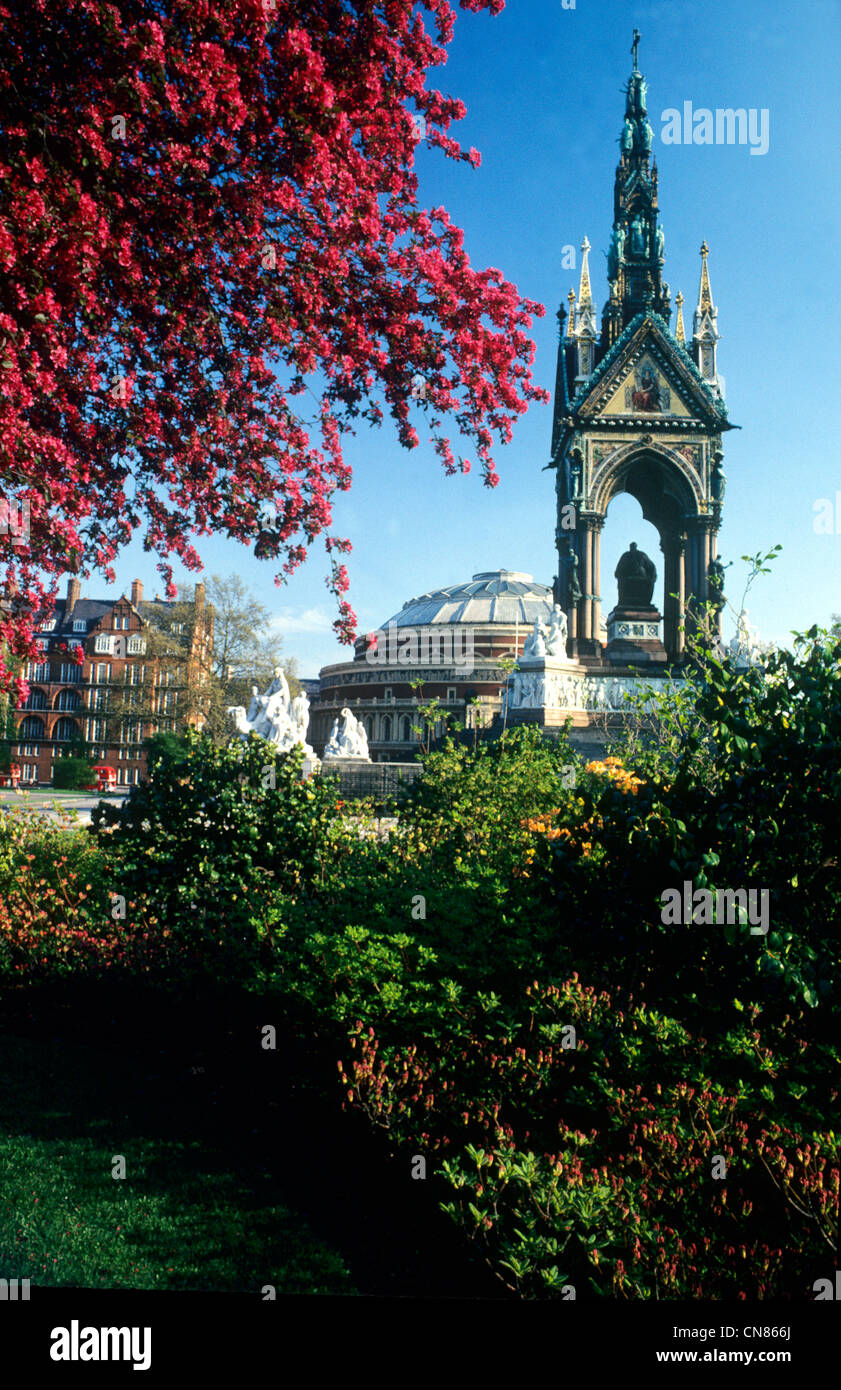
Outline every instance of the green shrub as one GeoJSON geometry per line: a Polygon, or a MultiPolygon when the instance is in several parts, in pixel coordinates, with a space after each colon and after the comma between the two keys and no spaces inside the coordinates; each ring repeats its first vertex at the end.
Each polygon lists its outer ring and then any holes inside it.
{"type": "Polygon", "coordinates": [[[316,1016],[342,1022],[350,1039],[339,1068],[347,1099],[400,1144],[440,1152],[452,1194],[444,1203],[507,1284],[526,1295],[558,1293],[567,1279],[602,1297],[808,1297],[811,1275],[834,1247],[839,1168],[833,1121],[839,1101],[838,1002],[839,883],[835,839],[841,793],[841,648],[814,631],[759,670],[739,671],[711,656],[697,669],[690,719],[686,693],[671,692],[660,709],[675,735],[625,766],[616,758],[584,766],[531,730],[518,730],[488,748],[446,747],[426,759],[427,776],[411,797],[387,846],[353,847],[304,914],[293,914],[279,958],[278,984],[309,998],[316,1016]],[[771,909],[768,935],[751,933],[750,923],[664,922],[663,894],[687,882],[693,887],[768,889],[771,909]],[[577,1026],[583,1047],[566,1053],[558,1041],[567,1025],[577,1026]],[[712,1177],[716,1155],[727,1163],[727,1182],[712,1177]]]}
{"type": "Polygon", "coordinates": [[[838,1048],[811,1050],[798,1030],[761,1030],[758,1009],[718,1038],[706,1038],[643,1006],[618,1007],[614,996],[596,992],[574,977],[559,986],[533,984],[506,1022],[488,1000],[460,1001],[462,1017],[444,1038],[395,1046],[382,1043],[372,1028],[356,1025],[339,1077],[350,1099],[399,1143],[440,1154],[443,1177],[455,1192],[444,1208],[482,1248],[491,1267],[508,1286],[524,1296],[559,1294],[569,1282],[582,1294],[633,1297],[804,1297],[835,1239],[840,1173],[836,1138],[825,1119],[838,1106],[838,1048]]]}
{"type": "Polygon", "coordinates": [[[300,748],[281,755],[258,737],[219,747],[207,736],[190,730],[180,748],[160,743],[152,759],[147,780],[134,788],[122,806],[99,805],[92,814],[93,831],[103,851],[111,893],[136,905],[134,910],[167,934],[180,968],[230,980],[257,979],[274,959],[273,952],[285,930],[285,903],[312,896],[346,836],[334,781],[302,780],[300,748]]]}
{"type": "Polygon", "coordinates": [[[0,978],[20,983],[92,972],[99,973],[114,957],[118,946],[106,908],[107,898],[102,855],[69,814],[57,821],[47,820],[34,813],[0,810],[0,978]]]}
{"type": "Polygon", "coordinates": [[[179,747],[161,740],[152,752],[149,779],[120,807],[97,808],[85,871],[93,889],[64,894],[45,838],[31,858],[19,830],[0,838],[0,872],[34,931],[26,948],[0,913],[7,972],[30,959],[59,923],[48,963],[77,929],[119,968],[273,984],[283,1007],[311,1028],[342,1040],[337,1069],[347,1104],[359,1107],[393,1142],[439,1156],[439,1197],[504,1282],[523,1296],[558,1295],[568,1281],[590,1295],[652,1298],[805,1297],[834,1249],[838,1211],[839,995],[840,870],[836,845],[841,797],[841,644],[814,629],[760,669],[738,672],[723,658],[699,657],[691,691],[667,690],[655,710],[662,737],[623,739],[621,754],[590,764],[528,727],[472,748],[450,742],[425,758],[426,771],[386,840],[343,810],[331,781],[302,781],[300,750],[281,756],[255,737],[225,749],[192,732],[179,747]],[[768,890],[771,929],[755,935],[748,924],[664,921],[663,895],[682,886],[768,890]]]}
{"type": "Polygon", "coordinates": [[[90,760],[80,755],[66,755],[55,760],[53,766],[52,785],[57,790],[83,790],[96,785],[97,781],[97,776],[94,765],[90,760]]]}

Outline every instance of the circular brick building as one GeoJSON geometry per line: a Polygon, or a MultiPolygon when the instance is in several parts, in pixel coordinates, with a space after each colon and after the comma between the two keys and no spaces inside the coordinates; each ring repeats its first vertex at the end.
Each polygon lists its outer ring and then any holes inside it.
{"type": "Polygon", "coordinates": [[[320,673],[319,692],[311,707],[310,741],[320,756],[341,708],[348,707],[366,728],[372,761],[411,762],[421,740],[419,707],[435,699],[467,727],[486,726],[500,709],[500,692],[507,673],[500,661],[516,659],[537,618],[548,623],[553,606],[552,587],[536,582],[530,574],[502,569],[476,574],[468,581],[430,591],[406,601],[401,610],[374,632],[357,639],[353,660],[324,667],[320,673]]]}

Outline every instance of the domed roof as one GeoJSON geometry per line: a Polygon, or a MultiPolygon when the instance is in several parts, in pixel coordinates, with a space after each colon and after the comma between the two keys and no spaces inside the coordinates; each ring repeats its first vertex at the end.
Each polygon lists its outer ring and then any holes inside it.
{"type": "Polygon", "coordinates": [[[535,582],[531,574],[501,569],[474,575],[471,581],[434,590],[408,600],[400,611],[383,625],[410,626],[463,623],[476,624],[533,625],[536,619],[547,620],[551,614],[553,605],[552,588],[535,582]]]}

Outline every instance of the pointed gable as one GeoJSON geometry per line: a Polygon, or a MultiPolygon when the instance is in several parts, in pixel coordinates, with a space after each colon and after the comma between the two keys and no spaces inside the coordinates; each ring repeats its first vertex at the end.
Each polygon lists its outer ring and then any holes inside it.
{"type": "Polygon", "coordinates": [[[672,335],[657,314],[640,314],[629,324],[602,360],[593,376],[578,392],[571,404],[570,412],[577,423],[591,423],[599,418],[610,419],[612,423],[697,424],[705,428],[728,429],[726,408],[701,377],[693,361],[672,335]]]}

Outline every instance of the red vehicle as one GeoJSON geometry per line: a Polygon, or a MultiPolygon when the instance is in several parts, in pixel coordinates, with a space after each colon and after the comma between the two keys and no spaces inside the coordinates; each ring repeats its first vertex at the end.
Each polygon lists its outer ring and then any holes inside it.
{"type": "Polygon", "coordinates": [[[95,789],[99,792],[105,792],[113,790],[116,786],[117,782],[117,774],[114,768],[104,765],[97,765],[94,769],[97,775],[97,783],[95,789]]]}
{"type": "Polygon", "coordinates": [[[8,772],[0,772],[0,786],[4,787],[9,786],[13,788],[19,787],[21,779],[21,769],[18,763],[12,762],[8,772]]]}

